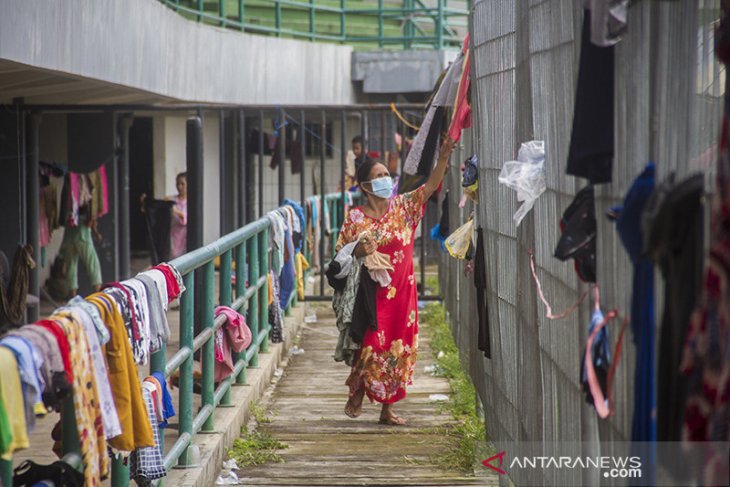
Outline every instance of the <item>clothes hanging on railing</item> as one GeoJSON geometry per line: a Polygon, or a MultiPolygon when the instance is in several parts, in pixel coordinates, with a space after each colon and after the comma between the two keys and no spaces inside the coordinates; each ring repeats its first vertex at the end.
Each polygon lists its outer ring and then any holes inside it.
{"type": "Polygon", "coordinates": [[[216,317],[222,314],[226,317],[226,323],[216,331],[215,350],[215,371],[214,378],[215,382],[219,382],[228,377],[234,372],[234,365],[232,352],[239,353],[245,351],[252,341],[252,335],[244,317],[232,308],[224,306],[217,306],[214,311],[216,317]]]}
{"type": "Polygon", "coordinates": [[[85,486],[99,486],[110,470],[108,446],[124,458],[134,451],[132,474],[141,482],[165,476],[157,424],[164,425],[174,412],[163,374],[159,373],[140,383],[132,347],[147,349],[138,351],[138,360],[165,343],[170,333],[163,315],[168,303],[184,291],[182,277],[176,269],[168,264],[162,264],[132,279],[111,286],[86,298],[76,297],[57,310],[47,319],[21,327],[0,338],[0,456],[9,460],[15,450],[28,447],[28,432],[32,430],[37,415],[45,414],[50,410],[60,410],[61,400],[71,393],[74,409],[65,413],[75,415],[85,486]]]}

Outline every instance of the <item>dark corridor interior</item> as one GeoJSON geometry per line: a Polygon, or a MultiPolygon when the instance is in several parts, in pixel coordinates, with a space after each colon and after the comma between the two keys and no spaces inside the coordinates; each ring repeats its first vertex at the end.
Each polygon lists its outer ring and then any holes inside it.
{"type": "Polygon", "coordinates": [[[153,196],[153,119],[149,117],[135,117],[130,130],[130,165],[129,169],[130,191],[129,201],[130,205],[130,241],[131,250],[137,252],[149,250],[148,239],[148,234],[144,217],[140,210],[140,199],[142,194],[153,196]]]}

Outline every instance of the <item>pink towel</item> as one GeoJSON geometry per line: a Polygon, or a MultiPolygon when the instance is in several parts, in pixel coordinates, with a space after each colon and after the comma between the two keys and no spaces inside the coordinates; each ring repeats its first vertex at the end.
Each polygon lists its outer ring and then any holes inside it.
{"type": "Polygon", "coordinates": [[[99,215],[96,216],[100,217],[107,214],[109,210],[108,183],[105,165],[102,165],[99,169],[99,177],[101,181],[102,206],[99,215]]]}
{"type": "Polygon", "coordinates": [[[217,306],[213,312],[216,317],[222,314],[226,316],[227,322],[216,332],[215,347],[215,355],[216,357],[214,379],[216,383],[230,376],[234,370],[234,366],[232,352],[242,352],[248,348],[252,341],[252,334],[243,316],[231,308],[226,306],[217,306]]]}

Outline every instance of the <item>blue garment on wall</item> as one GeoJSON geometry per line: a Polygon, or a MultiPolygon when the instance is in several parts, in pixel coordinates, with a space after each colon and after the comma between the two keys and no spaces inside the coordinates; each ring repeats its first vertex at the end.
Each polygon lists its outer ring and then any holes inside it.
{"type": "MultiPolygon", "coordinates": [[[[618,215],[616,219],[617,231],[633,265],[633,282],[630,319],[633,338],[636,349],[636,365],[634,383],[634,408],[631,439],[635,442],[653,442],[657,440],[655,365],[655,339],[654,270],[650,256],[643,255],[642,216],[645,207],[655,187],[655,165],[650,162],[636,179],[626,194],[623,207],[614,210],[618,215]]],[[[653,485],[653,472],[646,472],[641,485],[653,485]]],[[[652,452],[638,452],[644,457],[654,458],[656,453],[652,452]]]]}
{"type": "Polygon", "coordinates": [[[287,224],[285,232],[284,245],[286,246],[288,254],[288,259],[285,260],[280,275],[280,306],[283,311],[287,306],[292,293],[295,289],[296,280],[294,263],[295,257],[294,247],[292,237],[292,230],[287,224]]]}

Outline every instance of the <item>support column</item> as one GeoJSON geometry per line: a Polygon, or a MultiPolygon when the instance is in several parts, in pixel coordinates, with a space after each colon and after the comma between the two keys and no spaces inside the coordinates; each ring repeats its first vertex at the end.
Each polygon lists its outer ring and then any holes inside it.
{"type": "Polygon", "coordinates": [[[219,189],[219,216],[220,236],[225,235],[231,231],[231,213],[229,189],[230,179],[230,166],[227,159],[226,140],[226,119],[224,110],[220,110],[218,114],[219,116],[219,189]]]}
{"type": "MultiPolygon", "coordinates": [[[[203,181],[204,170],[203,163],[203,121],[199,115],[188,119],[186,125],[186,166],[188,185],[188,217],[186,251],[197,249],[203,245],[203,220],[204,216],[203,203],[204,186],[203,181]]],[[[194,312],[194,334],[197,335],[201,330],[201,324],[203,320],[203,289],[204,281],[202,273],[199,268],[196,272],[196,282],[194,312]]]]}
{"type": "MultiPolygon", "coordinates": [[[[41,115],[33,112],[30,117],[30,128],[29,139],[31,150],[26,172],[27,178],[26,202],[28,210],[28,222],[26,238],[28,244],[32,245],[32,256],[36,264],[34,268],[30,270],[29,283],[29,293],[40,298],[40,289],[39,276],[40,266],[39,223],[40,212],[39,207],[39,158],[40,143],[39,143],[41,115]]],[[[29,321],[33,322],[39,320],[39,304],[27,310],[29,321]]]]}
{"type": "Polygon", "coordinates": [[[121,116],[120,127],[121,142],[123,154],[119,160],[118,181],[119,225],[119,279],[125,279],[130,277],[130,202],[129,198],[130,184],[129,174],[130,160],[130,154],[129,131],[133,123],[133,117],[129,114],[121,116]]]}
{"type": "Polygon", "coordinates": [[[326,111],[322,109],[321,116],[320,143],[320,175],[319,188],[321,202],[320,221],[321,234],[319,251],[320,253],[320,296],[324,296],[324,290],[325,252],[325,244],[326,236],[325,232],[326,212],[324,211],[326,203],[325,178],[325,163],[326,141],[326,111]]]}
{"type": "Polygon", "coordinates": [[[238,189],[237,194],[238,216],[238,226],[239,228],[248,223],[248,176],[247,159],[245,111],[241,109],[237,112],[238,120],[238,148],[237,152],[238,158],[237,162],[238,166],[238,189]]]}
{"type": "Polygon", "coordinates": [[[278,141],[277,139],[279,157],[278,178],[278,199],[277,206],[281,205],[285,197],[285,187],[286,181],[285,176],[286,154],[286,112],[281,108],[280,113],[281,118],[280,123],[280,127],[278,127],[278,141]]]}
{"type": "Polygon", "coordinates": [[[258,194],[257,192],[258,200],[258,217],[260,218],[264,215],[263,204],[263,180],[264,152],[263,148],[264,142],[264,117],[263,110],[259,110],[259,147],[258,170],[258,194]]]}

